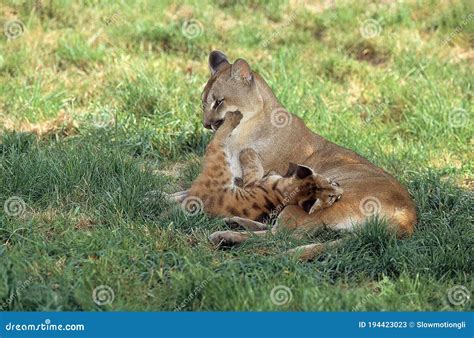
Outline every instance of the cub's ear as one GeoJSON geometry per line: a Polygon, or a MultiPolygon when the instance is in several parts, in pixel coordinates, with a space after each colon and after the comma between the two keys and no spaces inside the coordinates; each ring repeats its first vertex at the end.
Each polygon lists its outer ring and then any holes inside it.
{"type": "Polygon", "coordinates": [[[322,203],[320,199],[318,198],[313,204],[308,212],[310,214],[311,214],[321,209],[322,209],[322,203]]]}
{"type": "Polygon", "coordinates": [[[310,168],[306,166],[298,164],[296,170],[296,175],[299,179],[303,179],[308,177],[314,174],[313,170],[310,168]]]}
{"type": "Polygon", "coordinates": [[[311,214],[321,209],[322,209],[322,203],[320,199],[319,198],[315,200],[313,199],[307,200],[301,203],[299,203],[300,206],[306,213],[311,214]]]}
{"type": "Polygon", "coordinates": [[[216,50],[215,50],[210,53],[209,58],[209,67],[211,71],[211,75],[213,75],[217,72],[220,67],[229,63],[225,54],[220,51],[216,50]]]}
{"type": "Polygon", "coordinates": [[[241,59],[237,59],[232,66],[231,71],[231,77],[234,79],[239,80],[243,80],[248,83],[252,82],[253,77],[251,69],[249,65],[245,60],[241,59]]]}
{"type": "Polygon", "coordinates": [[[296,172],[296,170],[298,165],[294,163],[290,162],[289,165],[288,171],[287,172],[284,176],[284,177],[288,177],[293,176],[296,172]]]}

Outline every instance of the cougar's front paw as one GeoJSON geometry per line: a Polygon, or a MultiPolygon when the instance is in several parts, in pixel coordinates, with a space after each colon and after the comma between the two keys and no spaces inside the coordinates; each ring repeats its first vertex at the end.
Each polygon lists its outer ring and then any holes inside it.
{"type": "Polygon", "coordinates": [[[240,111],[230,111],[226,113],[225,118],[225,122],[229,123],[234,129],[240,122],[243,116],[240,111]]]}

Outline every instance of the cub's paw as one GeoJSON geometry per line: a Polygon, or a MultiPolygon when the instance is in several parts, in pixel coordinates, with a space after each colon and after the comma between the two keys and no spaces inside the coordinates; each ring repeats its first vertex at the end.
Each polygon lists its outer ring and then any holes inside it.
{"type": "Polygon", "coordinates": [[[243,116],[240,111],[228,111],[225,116],[225,122],[228,123],[234,128],[239,124],[243,116]]]}
{"type": "Polygon", "coordinates": [[[248,236],[242,233],[237,232],[233,231],[219,231],[212,233],[209,237],[209,239],[212,243],[218,247],[226,247],[238,245],[240,244],[248,238],[248,236]]]}
{"type": "Polygon", "coordinates": [[[223,219],[226,225],[230,228],[234,230],[247,230],[252,231],[269,230],[268,226],[262,223],[248,219],[236,216],[235,217],[225,218],[223,219]]]}

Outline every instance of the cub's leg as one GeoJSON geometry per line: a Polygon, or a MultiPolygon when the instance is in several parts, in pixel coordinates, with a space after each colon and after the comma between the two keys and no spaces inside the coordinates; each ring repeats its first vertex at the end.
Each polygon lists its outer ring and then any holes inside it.
{"type": "Polygon", "coordinates": [[[228,218],[224,219],[225,222],[230,228],[235,229],[243,229],[249,231],[251,231],[268,230],[269,228],[266,224],[256,221],[251,220],[246,218],[238,217],[232,217],[228,218]]]}
{"type": "MultiPolygon", "coordinates": [[[[253,148],[247,148],[242,150],[239,156],[240,163],[243,175],[242,179],[244,188],[252,185],[263,178],[264,171],[259,156],[253,148]]],[[[248,231],[253,231],[268,230],[268,226],[263,223],[240,217],[232,217],[224,219],[227,225],[234,229],[238,228],[242,228],[248,231]]]]}
{"type": "MultiPolygon", "coordinates": [[[[278,223],[270,230],[258,230],[253,232],[249,231],[219,231],[210,235],[210,240],[217,245],[231,246],[241,244],[250,238],[252,233],[259,236],[264,235],[270,232],[273,234],[282,228],[286,228],[292,230],[292,236],[298,239],[302,238],[307,231],[311,231],[324,229],[328,227],[331,228],[330,223],[326,223],[321,220],[316,218],[323,210],[328,210],[329,208],[317,211],[310,215],[303,210],[299,206],[291,205],[285,207],[278,217],[278,223]]],[[[290,254],[299,254],[301,260],[310,260],[324,251],[326,244],[317,243],[299,247],[287,252],[290,254]]],[[[234,222],[245,228],[247,227],[253,228],[257,222],[240,218],[233,217],[229,220],[237,219],[234,222]]],[[[334,204],[330,208],[335,208],[334,204]]]]}
{"type": "Polygon", "coordinates": [[[246,231],[242,232],[234,231],[218,231],[213,233],[209,236],[209,240],[215,245],[219,247],[224,246],[236,246],[244,242],[253,236],[263,236],[267,234],[269,230],[264,230],[262,231],[258,231],[250,232],[246,231]]]}
{"type": "Polygon", "coordinates": [[[250,148],[245,148],[247,149],[242,150],[239,156],[240,163],[242,171],[243,186],[244,188],[254,184],[263,178],[264,172],[262,164],[258,154],[254,149],[250,148]]]}

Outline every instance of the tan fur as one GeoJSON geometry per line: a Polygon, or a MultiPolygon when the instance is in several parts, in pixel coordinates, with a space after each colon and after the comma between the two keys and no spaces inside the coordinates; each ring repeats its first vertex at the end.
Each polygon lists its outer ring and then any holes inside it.
{"type": "Polygon", "coordinates": [[[206,212],[218,216],[238,216],[253,220],[265,221],[278,214],[286,205],[301,205],[306,207],[308,211],[314,212],[330,206],[341,197],[342,190],[337,183],[329,180],[315,173],[309,168],[292,164],[286,176],[274,175],[263,177],[263,171],[258,155],[253,149],[247,148],[240,153],[240,160],[244,174],[244,187],[236,186],[227,159],[225,144],[230,134],[240,122],[242,114],[238,112],[227,112],[223,123],[208,146],[205,156],[203,170],[199,177],[193,183],[188,195],[201,200],[206,212]]]}
{"type": "Polygon", "coordinates": [[[286,112],[264,80],[257,74],[251,71],[249,65],[245,61],[240,59],[231,65],[222,53],[216,51],[210,54],[210,66],[213,74],[206,85],[202,96],[204,111],[204,124],[207,128],[216,129],[227,110],[240,110],[243,114],[243,119],[226,142],[226,148],[234,177],[242,177],[238,158],[240,151],[251,146],[260,155],[264,172],[272,170],[280,174],[284,173],[290,162],[305,164],[325,177],[333,178],[339,182],[344,191],[344,196],[340,201],[330,208],[323,209],[309,215],[297,206],[289,206],[283,210],[281,218],[293,221],[294,227],[324,224],[336,228],[351,229],[355,224],[363,222],[369,217],[375,214],[388,219],[393,225],[399,236],[412,235],[416,221],[416,211],[413,202],[406,189],[402,186],[389,174],[354,152],[337,145],[312,132],[299,117],[287,112],[289,123],[283,127],[272,122],[276,113],[286,112]],[[373,213],[367,212],[361,204],[365,200],[372,201],[378,205],[373,213]],[[223,99],[219,107],[213,106],[216,98],[223,99]]]}
{"type": "MultiPolygon", "coordinates": [[[[260,155],[262,171],[283,174],[289,163],[298,163],[308,166],[323,176],[337,180],[344,191],[344,197],[331,207],[322,209],[309,214],[297,205],[287,205],[280,214],[278,223],[270,232],[275,232],[280,225],[297,230],[313,229],[321,227],[352,230],[357,223],[362,223],[372,216],[378,216],[389,220],[399,237],[409,236],[413,233],[416,222],[416,210],[413,202],[406,189],[389,174],[354,152],[333,143],[308,129],[300,118],[286,111],[276,98],[271,89],[259,75],[252,71],[246,60],[238,59],[234,64],[230,64],[224,54],[218,51],[210,53],[209,64],[212,75],[205,87],[202,95],[203,111],[203,123],[206,128],[218,130],[227,111],[238,110],[243,114],[242,121],[226,141],[225,146],[233,179],[244,177],[239,161],[239,155],[243,149],[252,148],[260,155]],[[285,117],[288,122],[282,125],[275,116],[285,117]]],[[[262,236],[269,232],[264,224],[239,217],[232,217],[226,222],[248,230],[243,232],[229,231],[214,232],[209,238],[216,244],[238,245],[253,235],[262,236]]],[[[294,249],[289,253],[298,253],[303,260],[311,259],[321,252],[322,245],[312,244],[294,249]]],[[[181,201],[190,193],[185,191],[171,195],[174,200],[181,201]]],[[[324,247],[337,246],[338,242],[326,243],[324,247]]]]}

